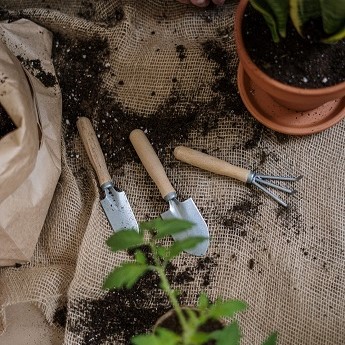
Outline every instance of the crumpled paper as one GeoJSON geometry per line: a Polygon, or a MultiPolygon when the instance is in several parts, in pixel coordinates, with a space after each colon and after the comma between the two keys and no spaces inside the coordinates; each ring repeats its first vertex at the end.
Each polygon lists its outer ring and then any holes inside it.
{"type": "Polygon", "coordinates": [[[26,19],[22,19],[11,23],[0,23],[0,103],[7,113],[17,128],[0,139],[0,266],[6,266],[28,262],[32,256],[47,214],[61,170],[61,93],[55,77],[55,73],[51,58],[52,42],[52,33],[42,27],[26,19]],[[41,77],[48,77],[49,84],[41,77]]]}

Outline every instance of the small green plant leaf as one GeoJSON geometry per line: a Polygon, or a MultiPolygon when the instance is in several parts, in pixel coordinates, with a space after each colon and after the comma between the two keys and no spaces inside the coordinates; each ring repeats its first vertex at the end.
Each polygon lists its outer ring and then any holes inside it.
{"type": "Polygon", "coordinates": [[[109,247],[110,247],[112,251],[116,252],[122,250],[124,250],[142,245],[144,242],[143,234],[138,232],[134,230],[124,230],[116,232],[110,236],[106,242],[109,247]]]}
{"type": "Polygon", "coordinates": [[[116,268],[109,274],[104,282],[103,287],[105,289],[123,288],[123,287],[127,288],[131,288],[138,280],[148,269],[148,266],[134,262],[127,262],[116,268]]]}
{"type": "Polygon", "coordinates": [[[136,262],[141,264],[145,264],[146,266],[147,262],[147,259],[144,253],[140,250],[136,250],[134,255],[135,257],[136,262]]]}
{"type": "Polygon", "coordinates": [[[160,239],[170,235],[176,234],[182,232],[191,228],[194,224],[186,220],[176,218],[163,220],[163,219],[158,218],[151,221],[141,223],[142,228],[150,231],[155,230],[155,238],[160,239]]]}
{"type": "Polygon", "coordinates": [[[273,345],[277,344],[278,333],[277,332],[273,332],[264,342],[262,345],[273,345]]]}
{"type": "Polygon", "coordinates": [[[202,311],[208,308],[209,304],[209,300],[207,296],[204,292],[202,292],[199,297],[198,302],[198,309],[200,309],[202,311]]]}
{"type": "Polygon", "coordinates": [[[200,243],[206,240],[206,238],[204,237],[189,237],[187,238],[179,241],[175,241],[173,245],[169,248],[170,252],[168,258],[169,260],[175,257],[185,250],[191,249],[193,248],[200,243]]]}
{"type": "Polygon", "coordinates": [[[156,247],[157,253],[160,258],[164,260],[169,257],[169,251],[170,253],[169,249],[163,246],[161,246],[157,245],[156,247]]]}
{"type": "Polygon", "coordinates": [[[221,299],[217,299],[215,303],[209,308],[209,317],[212,318],[217,319],[223,317],[232,317],[237,313],[242,311],[246,309],[247,307],[246,303],[242,301],[238,300],[230,300],[222,301],[221,299]]]}
{"type": "Polygon", "coordinates": [[[131,342],[135,345],[176,345],[181,343],[181,337],[172,331],[164,328],[157,328],[156,332],[154,333],[142,335],[134,336],[131,340],[131,342]]]}
{"type": "Polygon", "coordinates": [[[144,335],[133,336],[131,340],[132,344],[137,345],[162,345],[162,344],[157,336],[153,334],[142,334],[144,335]]]}
{"type": "Polygon", "coordinates": [[[188,308],[184,309],[184,311],[187,315],[187,322],[191,329],[195,329],[200,325],[198,315],[196,311],[192,309],[188,308]]]}
{"type": "Polygon", "coordinates": [[[197,331],[199,332],[194,333],[191,338],[191,343],[194,345],[202,345],[208,342],[210,339],[209,333],[204,333],[206,332],[197,331]]]}
{"type": "Polygon", "coordinates": [[[240,345],[241,335],[240,329],[237,321],[234,321],[221,330],[219,330],[210,333],[209,337],[216,340],[216,345],[240,345]]]}

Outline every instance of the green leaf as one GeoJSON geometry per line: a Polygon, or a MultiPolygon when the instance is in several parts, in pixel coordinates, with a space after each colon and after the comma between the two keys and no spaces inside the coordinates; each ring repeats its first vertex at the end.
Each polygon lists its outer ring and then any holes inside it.
{"type": "Polygon", "coordinates": [[[221,330],[218,330],[213,332],[209,335],[210,337],[211,338],[216,340],[216,345],[240,345],[241,336],[241,332],[237,321],[234,321],[221,330]]]}
{"type": "Polygon", "coordinates": [[[162,345],[162,344],[157,336],[153,334],[143,334],[145,335],[140,335],[132,337],[131,342],[135,345],[162,345]]]}
{"type": "Polygon", "coordinates": [[[206,294],[207,293],[202,292],[199,297],[198,302],[198,309],[200,309],[202,311],[208,308],[209,304],[209,300],[206,294]]]}
{"type": "MultiPolygon", "coordinates": [[[[333,1],[327,0],[319,0],[320,2],[322,18],[324,31],[329,35],[333,36],[340,33],[345,31],[345,0],[337,0],[333,1]]],[[[341,39],[341,34],[340,37],[341,39]]]]}
{"type": "Polygon", "coordinates": [[[189,237],[187,238],[179,241],[175,241],[172,246],[170,246],[169,250],[170,250],[168,259],[171,259],[177,256],[182,252],[186,250],[194,248],[197,245],[202,242],[206,240],[208,238],[202,237],[189,237]]]}
{"type": "Polygon", "coordinates": [[[276,332],[273,333],[266,339],[262,345],[273,345],[277,344],[278,333],[276,332]]]}
{"type": "Polygon", "coordinates": [[[303,34],[302,30],[305,23],[312,19],[319,17],[321,17],[321,13],[320,0],[290,0],[290,16],[293,23],[296,29],[301,35],[303,34]]]}
{"type": "Polygon", "coordinates": [[[140,250],[136,250],[134,255],[135,257],[136,262],[142,264],[147,264],[147,259],[144,253],[140,250]]]}
{"type": "Polygon", "coordinates": [[[202,345],[206,343],[210,340],[210,336],[209,333],[204,333],[206,332],[197,331],[199,332],[194,333],[191,338],[191,343],[194,345],[202,345]]]}
{"type": "Polygon", "coordinates": [[[216,319],[223,317],[232,317],[237,313],[246,309],[247,307],[246,303],[242,301],[238,300],[229,300],[223,301],[219,299],[217,299],[215,303],[209,308],[209,317],[216,319]]]}
{"type": "Polygon", "coordinates": [[[158,218],[151,221],[141,223],[141,227],[146,230],[150,231],[155,230],[156,232],[155,238],[160,239],[170,235],[176,234],[187,230],[191,228],[194,224],[186,220],[176,218],[163,220],[163,219],[158,218]]]}
{"type": "Polygon", "coordinates": [[[172,331],[165,328],[158,327],[156,331],[156,334],[160,341],[160,344],[167,345],[174,345],[179,344],[179,343],[181,340],[181,336],[172,331]]]}
{"type": "Polygon", "coordinates": [[[156,333],[154,334],[149,334],[134,336],[131,340],[131,342],[135,345],[175,345],[180,344],[181,338],[181,337],[172,331],[169,330],[164,328],[157,328],[156,333]]]}
{"type": "Polygon", "coordinates": [[[276,43],[280,41],[279,35],[284,38],[286,35],[286,27],[289,14],[289,0],[250,0],[251,5],[259,12],[262,14],[270,30],[273,39],[276,43]]]}
{"type": "Polygon", "coordinates": [[[141,276],[148,270],[148,266],[134,262],[127,262],[116,268],[109,274],[104,282],[103,287],[105,289],[124,288],[122,287],[130,288],[134,285],[141,276]]]}
{"type": "Polygon", "coordinates": [[[116,252],[121,250],[125,250],[131,248],[136,247],[143,244],[144,242],[143,234],[138,232],[134,230],[124,230],[116,232],[110,236],[106,242],[109,247],[110,247],[112,251],[116,252]]]}
{"type": "Polygon", "coordinates": [[[335,34],[327,38],[322,40],[322,42],[327,43],[335,43],[345,38],[345,24],[343,29],[335,34]]]}
{"type": "Polygon", "coordinates": [[[160,258],[164,260],[169,257],[169,248],[165,248],[167,247],[157,245],[156,247],[157,253],[160,258]]]}

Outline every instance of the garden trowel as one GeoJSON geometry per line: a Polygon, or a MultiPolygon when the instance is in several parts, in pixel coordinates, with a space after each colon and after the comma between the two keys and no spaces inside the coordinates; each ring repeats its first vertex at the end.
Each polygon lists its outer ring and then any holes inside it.
{"type": "Polygon", "coordinates": [[[200,256],[205,254],[209,245],[209,233],[207,225],[195,204],[191,198],[181,202],[177,200],[177,194],[170,182],[165,172],[164,168],[144,132],[139,129],[135,129],[130,134],[130,140],[134,147],[142,163],[150,176],[157,186],[164,200],[169,203],[169,210],[161,214],[162,219],[169,219],[174,218],[185,219],[195,224],[191,229],[173,235],[174,240],[182,240],[189,237],[203,237],[206,239],[194,247],[185,251],[190,254],[200,256]]]}
{"type": "Polygon", "coordinates": [[[114,188],[114,185],[107,169],[105,159],[95,132],[89,119],[85,117],[80,117],[77,121],[77,127],[83,143],[91,163],[97,175],[100,186],[104,193],[104,197],[101,201],[101,204],[109,221],[112,228],[115,232],[124,229],[134,229],[138,231],[138,225],[125,193],[114,188]]]}

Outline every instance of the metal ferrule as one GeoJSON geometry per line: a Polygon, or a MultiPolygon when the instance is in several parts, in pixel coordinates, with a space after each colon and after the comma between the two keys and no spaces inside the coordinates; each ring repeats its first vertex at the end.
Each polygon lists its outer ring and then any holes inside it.
{"type": "Polygon", "coordinates": [[[255,178],[256,175],[255,172],[250,172],[247,179],[246,183],[247,183],[251,184],[255,178]]]}
{"type": "Polygon", "coordinates": [[[177,194],[174,190],[174,192],[171,192],[167,194],[164,198],[165,201],[168,202],[173,199],[176,199],[177,198],[177,194]]]}
{"type": "Polygon", "coordinates": [[[101,189],[104,190],[108,188],[113,187],[113,183],[112,181],[108,181],[104,183],[99,187],[103,188],[101,189]]]}

